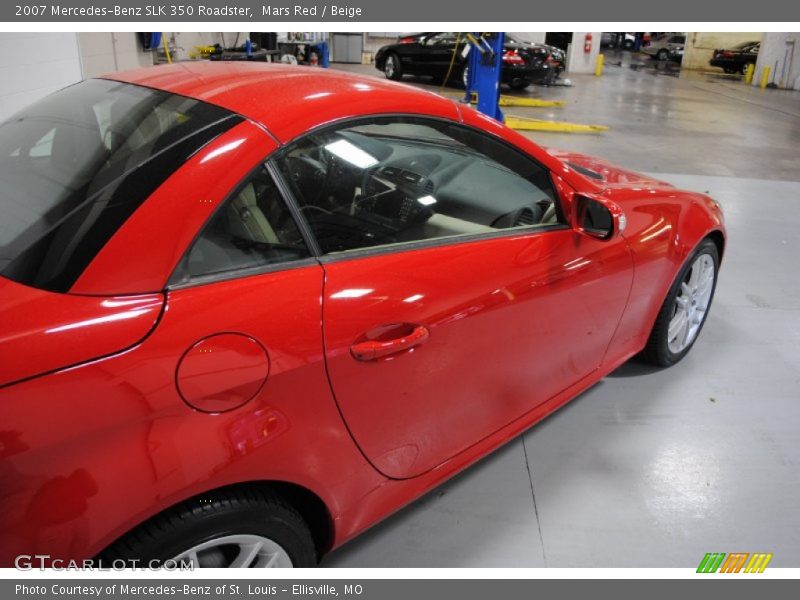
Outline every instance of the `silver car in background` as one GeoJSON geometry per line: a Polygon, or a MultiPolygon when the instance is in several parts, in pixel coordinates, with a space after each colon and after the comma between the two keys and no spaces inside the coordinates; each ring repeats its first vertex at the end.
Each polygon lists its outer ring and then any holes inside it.
{"type": "Polygon", "coordinates": [[[647,46],[641,49],[642,52],[662,61],[671,60],[675,60],[678,53],[682,56],[686,39],[686,35],[682,33],[678,34],[677,33],[666,34],[654,40],[647,46]]]}

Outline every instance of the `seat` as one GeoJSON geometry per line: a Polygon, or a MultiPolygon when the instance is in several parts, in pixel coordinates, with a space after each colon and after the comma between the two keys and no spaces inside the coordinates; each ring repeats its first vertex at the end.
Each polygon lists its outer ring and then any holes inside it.
{"type": "Polygon", "coordinates": [[[233,200],[230,204],[228,210],[230,232],[233,237],[258,243],[279,244],[279,238],[272,227],[259,206],[253,183],[248,183],[233,200]]]}

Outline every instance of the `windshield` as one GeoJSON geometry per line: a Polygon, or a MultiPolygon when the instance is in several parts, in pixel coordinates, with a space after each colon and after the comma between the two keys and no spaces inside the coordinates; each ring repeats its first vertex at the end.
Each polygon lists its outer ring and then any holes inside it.
{"type": "Polygon", "coordinates": [[[67,291],[102,247],[141,203],[195,151],[240,120],[223,109],[188,98],[152,89],[107,80],[93,79],[71,86],[43,99],[0,124],[0,274],[18,282],[54,291],[67,291]]]}
{"type": "Polygon", "coordinates": [[[735,45],[732,49],[738,50],[742,50],[750,47],[754,45],[757,42],[755,42],[749,41],[751,42],[745,42],[735,45]]]}

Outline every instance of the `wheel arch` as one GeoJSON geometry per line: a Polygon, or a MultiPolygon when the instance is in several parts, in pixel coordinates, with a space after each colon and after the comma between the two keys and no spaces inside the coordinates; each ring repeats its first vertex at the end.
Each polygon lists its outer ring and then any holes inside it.
{"type": "Polygon", "coordinates": [[[709,232],[703,239],[710,239],[713,241],[717,248],[720,260],[722,260],[725,248],[725,242],[726,242],[724,234],[720,230],[716,229],[709,232]]]}
{"type": "Polygon", "coordinates": [[[97,556],[102,556],[106,551],[138,528],[186,503],[205,501],[214,494],[231,493],[265,492],[277,495],[298,511],[311,530],[318,558],[320,558],[331,549],[335,535],[333,518],[329,509],[321,497],[311,490],[298,484],[286,481],[270,480],[255,480],[235,483],[212,488],[177,501],[131,526],[104,546],[97,556]]]}

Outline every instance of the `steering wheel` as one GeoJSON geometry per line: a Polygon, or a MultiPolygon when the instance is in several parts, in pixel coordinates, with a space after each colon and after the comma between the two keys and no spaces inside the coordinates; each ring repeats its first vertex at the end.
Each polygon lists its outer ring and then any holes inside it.
{"type": "Polygon", "coordinates": [[[307,155],[291,156],[287,157],[287,162],[289,169],[289,174],[291,178],[307,203],[313,205],[318,203],[327,186],[330,168],[325,163],[307,155]],[[316,192],[309,193],[312,189],[316,192]]]}

